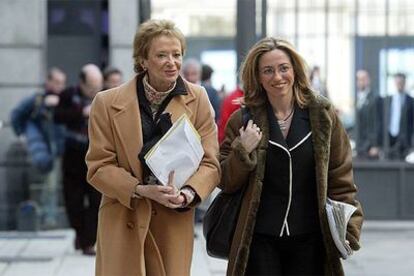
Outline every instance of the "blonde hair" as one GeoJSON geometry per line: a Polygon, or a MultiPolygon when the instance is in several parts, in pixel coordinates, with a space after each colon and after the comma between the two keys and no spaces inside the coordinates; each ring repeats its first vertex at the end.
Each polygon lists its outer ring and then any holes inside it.
{"type": "Polygon", "coordinates": [[[178,39],[181,45],[181,54],[184,55],[186,44],[184,36],[180,30],[175,26],[174,22],[167,20],[156,20],[152,19],[147,21],[143,23],[139,26],[134,38],[133,46],[134,72],[139,73],[145,71],[141,64],[144,59],[148,58],[148,53],[151,46],[152,41],[157,37],[163,35],[173,37],[178,39]]]}
{"type": "Polygon", "coordinates": [[[307,66],[304,60],[289,42],[284,40],[268,37],[260,40],[250,49],[240,68],[240,79],[242,83],[244,92],[244,101],[247,106],[258,106],[264,104],[266,101],[266,94],[264,91],[259,79],[259,59],[266,53],[276,49],[283,51],[289,58],[292,64],[295,78],[293,86],[294,99],[298,104],[302,108],[308,105],[310,99],[314,97],[314,93],[309,81],[307,74],[307,66]]]}

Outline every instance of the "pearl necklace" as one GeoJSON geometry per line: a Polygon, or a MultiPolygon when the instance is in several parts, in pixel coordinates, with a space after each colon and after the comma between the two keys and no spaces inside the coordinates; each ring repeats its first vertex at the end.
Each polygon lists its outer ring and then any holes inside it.
{"type": "Polygon", "coordinates": [[[289,113],[287,117],[281,120],[277,119],[277,121],[281,130],[284,131],[286,130],[288,126],[288,122],[291,117],[292,116],[294,112],[294,108],[292,106],[292,109],[290,113],[289,113]]]}

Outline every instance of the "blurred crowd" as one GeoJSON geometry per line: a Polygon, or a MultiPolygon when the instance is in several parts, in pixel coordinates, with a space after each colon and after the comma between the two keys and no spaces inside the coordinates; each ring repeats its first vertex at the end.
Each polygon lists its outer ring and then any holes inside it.
{"type": "Polygon", "coordinates": [[[356,117],[356,123],[352,135],[355,140],[355,144],[356,154],[358,158],[367,159],[380,159],[403,160],[411,162],[414,117],[413,108],[413,98],[410,96],[406,87],[406,75],[403,73],[397,73],[393,76],[396,93],[385,97],[378,97],[379,94],[371,88],[371,80],[369,72],[365,70],[359,70],[356,74],[356,88],[357,86],[355,111],[356,117]]]}
{"type": "Polygon", "coordinates": [[[58,68],[51,68],[47,74],[43,91],[36,92],[24,99],[12,110],[10,121],[15,134],[21,139],[26,146],[31,164],[42,177],[44,187],[41,196],[41,224],[46,228],[52,228],[57,226],[57,199],[58,184],[63,183],[63,197],[69,223],[76,233],[74,247],[81,250],[84,255],[95,255],[94,247],[96,238],[97,217],[101,196],[93,187],[86,182],[87,167],[84,160],[88,147],[88,121],[92,101],[98,92],[118,86],[122,83],[122,72],[116,68],[109,67],[102,70],[94,64],[86,64],[80,69],[78,84],[67,86],[66,81],[66,73],[58,68]]]}

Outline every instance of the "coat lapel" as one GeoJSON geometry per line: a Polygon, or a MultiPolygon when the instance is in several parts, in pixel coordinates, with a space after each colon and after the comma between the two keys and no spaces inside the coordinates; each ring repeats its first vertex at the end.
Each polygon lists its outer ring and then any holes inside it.
{"type": "Polygon", "coordinates": [[[303,109],[299,107],[299,106],[295,104],[295,109],[292,120],[290,129],[289,130],[286,141],[289,149],[291,149],[294,147],[308,135],[311,130],[310,131],[309,120],[309,115],[307,109],[303,109]]]}
{"type": "Polygon", "coordinates": [[[134,175],[139,178],[141,177],[141,168],[138,161],[138,155],[143,143],[142,136],[141,121],[136,90],[136,85],[137,77],[135,77],[120,88],[119,93],[112,106],[116,110],[116,114],[114,116],[114,125],[121,145],[127,157],[130,166],[134,175]]]}
{"type": "MultiPolygon", "coordinates": [[[[136,177],[141,177],[142,169],[138,160],[138,155],[143,145],[141,118],[137,93],[145,93],[142,91],[137,91],[137,81],[139,76],[137,76],[125,84],[119,89],[119,94],[111,106],[115,109],[114,122],[115,128],[118,135],[121,146],[127,156],[128,161],[132,171],[136,177]]],[[[189,89],[188,85],[180,76],[177,82],[177,89],[187,89],[187,95],[181,96],[175,96],[165,109],[172,114],[172,121],[175,122],[181,115],[185,113],[192,119],[192,112],[188,105],[191,102],[196,98],[193,91],[189,89]]]]}
{"type": "Polygon", "coordinates": [[[259,126],[262,131],[263,135],[262,140],[261,140],[258,148],[262,150],[266,150],[268,146],[268,141],[270,138],[270,128],[267,115],[267,109],[262,106],[257,106],[259,107],[254,107],[250,108],[249,112],[251,112],[252,119],[254,123],[259,126]]]}
{"type": "Polygon", "coordinates": [[[407,120],[408,108],[411,103],[409,100],[409,98],[404,92],[404,103],[401,108],[400,127],[399,133],[404,137],[406,135],[407,129],[407,120]]]}
{"type": "Polygon", "coordinates": [[[269,124],[269,140],[282,146],[287,150],[289,149],[285,139],[284,138],[277,121],[272,108],[269,102],[268,101],[266,105],[267,107],[267,116],[269,124]]]}
{"type": "Polygon", "coordinates": [[[371,90],[370,90],[367,96],[367,98],[364,104],[364,105],[368,105],[372,104],[375,100],[375,95],[373,91],[371,90]]]}
{"type": "MultiPolygon", "coordinates": [[[[175,96],[168,105],[165,110],[170,113],[171,113],[171,117],[173,123],[174,122],[183,114],[187,114],[190,119],[193,118],[193,114],[191,109],[188,107],[189,103],[193,101],[196,97],[194,93],[187,83],[180,77],[177,80],[177,84],[176,88],[179,92],[183,91],[187,91],[185,96],[175,96]]],[[[193,122],[194,124],[194,120],[190,120],[193,122]]]]}
{"type": "MultiPolygon", "coordinates": [[[[249,108],[249,112],[251,112],[251,116],[254,123],[258,125],[262,131],[262,138],[257,149],[257,160],[258,166],[256,170],[257,179],[263,180],[264,176],[264,170],[265,166],[260,164],[265,164],[269,138],[270,136],[269,124],[267,116],[267,109],[263,106],[259,106],[257,107],[253,107],[249,108]]],[[[257,192],[255,201],[259,202],[260,196],[260,192],[257,192]]],[[[256,188],[261,190],[261,186],[256,188]]]]}
{"type": "MultiPolygon", "coordinates": [[[[327,191],[327,185],[324,184],[328,182],[328,172],[330,149],[330,142],[332,127],[332,122],[328,113],[329,102],[321,96],[314,97],[309,105],[309,115],[312,134],[312,140],[314,148],[314,154],[316,170],[316,177],[318,193],[319,203],[323,203],[326,201],[327,191]]],[[[319,211],[324,210],[324,206],[319,206],[319,211]]]]}

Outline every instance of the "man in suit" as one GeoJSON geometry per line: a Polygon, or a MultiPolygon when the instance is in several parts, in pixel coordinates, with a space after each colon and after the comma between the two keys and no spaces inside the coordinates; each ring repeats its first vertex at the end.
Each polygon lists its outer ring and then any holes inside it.
{"type": "Polygon", "coordinates": [[[391,159],[402,159],[406,156],[412,145],[413,128],[414,120],[413,121],[414,114],[413,107],[414,103],[414,99],[408,95],[405,89],[406,75],[402,73],[397,73],[394,77],[395,84],[397,92],[393,95],[386,98],[387,112],[386,117],[387,115],[386,125],[389,137],[389,148],[388,157],[391,159]]]}
{"type": "Polygon", "coordinates": [[[356,99],[356,141],[357,158],[368,159],[375,159],[379,157],[379,142],[381,133],[380,132],[380,114],[381,110],[380,99],[375,92],[371,89],[370,82],[370,74],[365,70],[358,70],[356,74],[356,84],[357,88],[356,99]]]}

